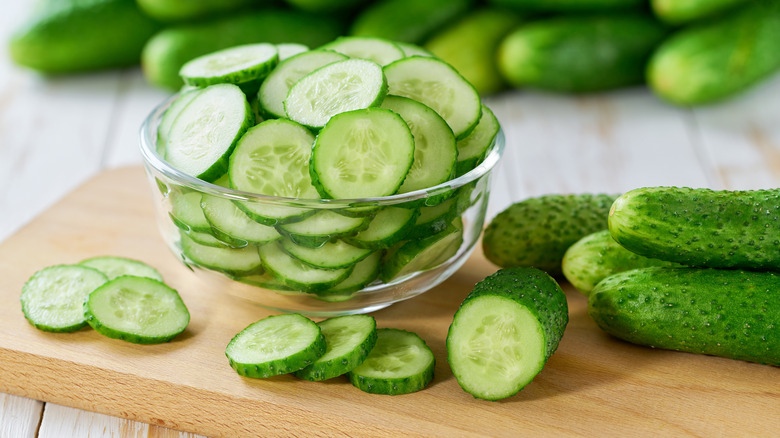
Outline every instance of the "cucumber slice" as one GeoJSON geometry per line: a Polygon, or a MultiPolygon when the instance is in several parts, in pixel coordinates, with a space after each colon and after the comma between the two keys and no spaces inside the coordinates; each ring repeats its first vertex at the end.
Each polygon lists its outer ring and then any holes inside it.
{"type": "Polygon", "coordinates": [[[319,134],[314,145],[310,167],[312,182],[324,198],[358,198],[387,196],[396,193],[403,182],[412,164],[414,155],[414,141],[410,130],[401,117],[389,110],[377,108],[371,108],[343,113],[333,117],[319,134]]]}
{"type": "Polygon", "coordinates": [[[363,391],[376,394],[395,395],[410,393],[421,390],[433,380],[435,360],[433,353],[427,345],[417,334],[403,330],[385,328],[377,330],[377,341],[367,358],[358,366],[347,374],[352,384],[363,391]]]}
{"type": "Polygon", "coordinates": [[[310,50],[310,48],[304,44],[294,43],[283,43],[279,44],[275,44],[278,52],[279,62],[280,62],[298,54],[305,52],[310,50]]]}
{"type": "Polygon", "coordinates": [[[274,276],[278,281],[294,290],[315,293],[327,290],[344,280],[351,274],[353,267],[338,269],[320,269],[312,267],[291,256],[277,242],[260,247],[259,252],[260,257],[266,270],[274,276]]]}
{"type": "Polygon", "coordinates": [[[395,96],[387,96],[382,103],[381,107],[395,112],[401,116],[410,128],[414,141],[414,161],[398,193],[405,193],[435,186],[448,180],[453,176],[458,155],[454,134],[446,122],[435,111],[423,104],[405,97],[395,96]]]}
{"type": "Polygon", "coordinates": [[[180,229],[186,232],[193,231],[203,233],[211,233],[211,225],[206,218],[201,207],[202,193],[194,191],[182,192],[177,191],[171,193],[170,197],[171,203],[171,210],[169,215],[176,226],[180,229]]]}
{"type": "Polygon", "coordinates": [[[348,315],[327,319],[318,323],[325,339],[326,347],[325,353],[310,365],[294,373],[296,377],[311,381],[322,381],[345,374],[353,369],[364,361],[376,343],[377,337],[376,322],[373,316],[366,315],[348,315]]]}
{"type": "Polygon", "coordinates": [[[221,240],[229,242],[234,246],[243,247],[250,243],[260,245],[274,241],[281,237],[275,228],[258,223],[250,218],[231,200],[210,195],[204,194],[201,200],[201,205],[204,216],[211,226],[213,234],[221,240]]]}
{"type": "Polygon", "coordinates": [[[242,84],[252,81],[263,80],[276,65],[279,59],[277,46],[267,43],[240,45],[210,53],[193,59],[187,62],[181,67],[179,74],[187,85],[202,87],[221,83],[242,84]]]}
{"type": "Polygon", "coordinates": [[[177,292],[160,281],[144,277],[122,276],[109,281],[93,291],[83,305],[85,319],[91,327],[104,336],[139,344],[148,344],[168,342],[184,331],[189,323],[190,315],[186,306],[177,292]]]}
{"type": "Polygon", "coordinates": [[[174,121],[185,107],[198,95],[201,90],[199,89],[193,89],[195,90],[182,91],[181,95],[174,100],[166,110],[161,119],[157,129],[156,150],[160,157],[165,157],[166,146],[170,131],[174,121]]]}
{"type": "MultiPolygon", "coordinates": [[[[229,174],[231,187],[238,190],[254,193],[279,197],[313,199],[319,198],[319,194],[312,184],[308,171],[314,137],[306,128],[294,122],[283,119],[265,121],[250,129],[240,140],[230,158],[229,174]]],[[[313,210],[303,208],[255,202],[247,202],[237,201],[237,205],[251,218],[266,225],[275,225],[280,222],[291,221],[313,214],[313,210]]]]}
{"type": "Polygon", "coordinates": [[[309,365],[326,352],[325,339],[319,326],[309,319],[299,314],[283,314],[264,318],[250,325],[233,337],[227,346],[225,352],[231,366],[239,375],[256,378],[265,378],[297,371],[309,365]]]}
{"type": "Polygon", "coordinates": [[[319,298],[332,302],[341,301],[345,301],[353,296],[353,293],[362,289],[378,278],[381,264],[382,251],[375,251],[364,259],[355,264],[351,274],[345,279],[326,291],[319,294],[319,298]]]}
{"type": "Polygon", "coordinates": [[[480,164],[486,155],[488,150],[493,143],[500,129],[499,122],[491,110],[486,106],[482,104],[482,112],[478,123],[472,132],[466,137],[457,142],[457,153],[456,176],[460,176],[470,171],[480,164]]]}
{"type": "Polygon", "coordinates": [[[269,273],[265,272],[264,273],[233,277],[234,280],[246,284],[257,287],[279,291],[283,291],[288,292],[294,290],[278,281],[269,273]]]}
{"type": "Polygon", "coordinates": [[[301,53],[280,63],[269,75],[260,87],[258,94],[258,101],[264,112],[272,117],[282,118],[287,116],[284,106],[284,102],[291,87],[299,80],[311,72],[334,62],[345,60],[347,56],[331,51],[320,50],[301,53]]]}
{"type": "Polygon", "coordinates": [[[230,84],[219,84],[203,89],[181,112],[172,124],[166,148],[165,158],[172,166],[185,173],[208,182],[216,180],[226,172],[230,153],[241,136],[253,123],[252,111],[243,92],[237,86],[230,84]]]}
{"type": "Polygon", "coordinates": [[[321,129],[332,116],[343,112],[377,106],[381,103],[387,92],[387,83],[381,66],[371,61],[360,59],[349,59],[331,63],[312,72],[302,78],[291,87],[284,101],[285,112],[290,119],[314,129],[321,129]]]}
{"type": "Polygon", "coordinates": [[[405,57],[418,56],[426,56],[431,57],[435,56],[431,52],[424,48],[418,45],[410,43],[396,41],[395,43],[401,48],[404,53],[405,57]]]}
{"type": "Polygon", "coordinates": [[[314,248],[320,247],[330,240],[343,235],[356,232],[364,228],[368,225],[370,219],[366,217],[349,217],[327,210],[322,210],[309,217],[297,222],[285,224],[278,227],[281,233],[288,237],[290,240],[299,245],[314,248]]]}
{"type": "Polygon", "coordinates": [[[385,65],[402,58],[406,56],[403,50],[395,43],[389,40],[374,37],[352,36],[342,36],[331,42],[320,47],[320,49],[325,49],[330,50],[355,58],[370,60],[380,65],[385,65]]]}
{"type": "Polygon", "coordinates": [[[261,261],[256,246],[249,246],[242,248],[232,248],[224,246],[220,247],[209,246],[198,243],[186,234],[180,232],[180,244],[183,255],[192,262],[199,266],[227,273],[233,275],[240,275],[254,273],[262,269],[261,261]]]}
{"type": "Polygon", "coordinates": [[[247,243],[244,241],[238,241],[234,239],[230,239],[230,242],[217,238],[214,234],[205,232],[190,231],[182,233],[185,234],[194,242],[200,245],[217,248],[226,248],[230,249],[247,247],[247,243]]]}
{"type": "Polygon", "coordinates": [[[84,266],[74,265],[55,265],[43,269],[35,273],[23,286],[20,299],[23,313],[26,319],[35,327],[41,330],[52,332],[73,332],[87,325],[84,317],[83,304],[90,293],[108,280],[103,273],[95,269],[84,266]]]}
{"type": "Polygon", "coordinates": [[[343,241],[339,240],[332,242],[327,242],[319,248],[310,248],[298,245],[284,238],[281,242],[281,247],[290,255],[302,262],[316,268],[329,269],[339,269],[351,266],[363,259],[373,252],[373,250],[354,247],[343,241]]]}
{"type": "Polygon", "coordinates": [[[451,198],[437,205],[421,207],[414,225],[405,238],[411,240],[418,239],[422,239],[440,232],[447,228],[457,213],[456,207],[457,203],[457,198],[451,198]]]}
{"type": "Polygon", "coordinates": [[[162,275],[154,268],[145,263],[135,260],[123,257],[111,256],[99,256],[86,259],[80,262],[79,265],[95,269],[103,273],[110,280],[124,275],[128,275],[151,278],[156,280],[163,281],[162,275]]]}
{"type": "Polygon", "coordinates": [[[352,245],[360,248],[375,249],[387,248],[392,246],[403,239],[407,235],[414,225],[419,213],[419,209],[410,209],[399,207],[386,207],[378,212],[371,221],[366,229],[359,232],[353,236],[343,237],[343,240],[352,245]]]}
{"type": "Polygon", "coordinates": [[[455,314],[446,341],[449,364],[460,386],[474,397],[489,400],[496,400],[512,396],[529,383],[542,369],[545,363],[557,348],[568,321],[568,309],[565,295],[553,278],[536,268],[508,268],[497,272],[476,285],[455,314]]]}
{"type": "Polygon", "coordinates": [[[394,62],[386,66],[384,70],[387,80],[389,94],[407,97],[420,102],[435,110],[449,125],[457,139],[465,138],[477,124],[481,114],[481,104],[480,97],[475,88],[456,71],[453,67],[437,58],[432,57],[412,56],[394,62]]]}
{"type": "Polygon", "coordinates": [[[382,267],[380,278],[386,283],[398,278],[420,271],[431,269],[439,265],[457,253],[463,241],[462,225],[453,224],[444,230],[436,234],[420,240],[407,241],[393,251],[386,259],[382,267]]]}

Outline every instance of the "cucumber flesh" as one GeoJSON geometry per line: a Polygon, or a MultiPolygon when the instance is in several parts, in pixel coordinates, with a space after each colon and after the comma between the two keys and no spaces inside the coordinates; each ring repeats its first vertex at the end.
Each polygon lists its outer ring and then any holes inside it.
{"type": "Polygon", "coordinates": [[[211,225],[206,218],[201,207],[202,193],[196,191],[182,192],[172,192],[170,196],[171,206],[170,216],[175,225],[182,230],[186,232],[194,231],[204,233],[210,233],[211,229],[211,225]]]}
{"type": "Polygon", "coordinates": [[[419,213],[419,209],[410,209],[392,206],[381,209],[371,220],[366,229],[358,232],[354,235],[342,238],[348,243],[359,248],[375,249],[388,248],[400,241],[407,235],[414,225],[419,213]]]}
{"type": "Polygon", "coordinates": [[[493,143],[500,129],[499,122],[491,110],[486,106],[482,104],[482,112],[478,123],[472,132],[466,137],[457,142],[457,154],[456,175],[459,176],[464,174],[475,168],[484,158],[488,150],[493,143]]]}
{"type": "Polygon", "coordinates": [[[287,254],[278,242],[260,247],[259,251],[260,257],[267,272],[271,273],[275,279],[291,289],[305,292],[314,293],[325,291],[344,280],[351,274],[353,267],[338,269],[320,269],[312,267],[287,254]]]}
{"type": "Polygon", "coordinates": [[[298,245],[284,238],[281,242],[281,247],[290,255],[304,263],[316,268],[329,269],[337,269],[346,268],[353,265],[371,254],[373,250],[355,247],[343,241],[339,240],[332,242],[328,242],[318,248],[310,248],[298,245]]]}
{"type": "Polygon", "coordinates": [[[198,95],[201,89],[197,88],[181,92],[181,95],[173,101],[163,114],[157,129],[156,151],[160,157],[165,157],[165,152],[168,138],[174,121],[185,107],[198,95]]]}
{"type": "Polygon", "coordinates": [[[283,43],[279,44],[276,44],[277,52],[278,50],[279,62],[280,62],[298,54],[305,52],[310,50],[309,47],[303,44],[295,43],[283,43]]]}
{"type": "Polygon", "coordinates": [[[334,301],[345,301],[353,296],[352,294],[362,289],[374,281],[378,277],[381,264],[382,255],[382,251],[376,251],[355,264],[351,274],[345,279],[326,291],[320,293],[318,298],[334,301]]]}
{"type": "Polygon", "coordinates": [[[111,256],[99,256],[86,259],[80,262],[79,265],[96,269],[104,274],[110,280],[123,275],[128,275],[151,278],[159,281],[163,280],[162,275],[154,268],[145,263],[135,260],[123,257],[111,256]]]}
{"type": "Polygon", "coordinates": [[[210,53],[191,60],[184,64],[180,70],[180,75],[187,85],[202,87],[222,83],[241,84],[257,80],[262,80],[276,65],[279,59],[277,46],[267,43],[240,45],[210,53]]]}
{"type": "Polygon", "coordinates": [[[382,266],[381,277],[384,282],[388,283],[393,280],[416,272],[434,268],[456,254],[463,241],[462,227],[451,225],[446,229],[424,239],[404,242],[389,255],[382,266]]]}
{"type": "Polygon", "coordinates": [[[405,53],[396,43],[382,38],[355,36],[343,36],[319,48],[333,51],[355,58],[370,60],[380,65],[386,65],[392,62],[405,57],[405,53]]]}
{"type": "Polygon", "coordinates": [[[245,246],[250,243],[259,245],[271,242],[278,239],[282,236],[272,227],[261,224],[251,219],[231,200],[211,195],[204,194],[200,203],[205,217],[211,226],[213,232],[218,238],[241,246],[245,246]]]}
{"type": "Polygon", "coordinates": [[[363,228],[368,225],[369,218],[359,217],[350,217],[328,210],[322,210],[300,221],[278,226],[281,232],[291,238],[294,242],[311,247],[319,247],[327,241],[333,238],[346,234],[353,233],[363,228]],[[318,242],[318,244],[310,245],[305,244],[307,241],[312,242],[318,242]]]}
{"type": "Polygon", "coordinates": [[[180,244],[183,255],[188,259],[197,265],[207,268],[235,275],[247,274],[256,272],[261,269],[261,261],[255,246],[249,246],[242,248],[231,248],[226,246],[220,247],[209,246],[198,243],[185,233],[180,233],[180,244]]]}

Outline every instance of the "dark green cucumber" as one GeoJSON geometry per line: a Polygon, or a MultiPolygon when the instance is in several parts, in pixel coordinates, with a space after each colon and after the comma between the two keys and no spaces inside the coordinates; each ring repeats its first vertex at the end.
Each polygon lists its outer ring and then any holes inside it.
{"type": "Polygon", "coordinates": [[[562,92],[593,92],[643,83],[645,78],[645,66],[655,47],[666,37],[667,29],[651,17],[637,14],[617,14],[613,15],[557,17],[538,21],[522,26],[507,36],[498,49],[498,67],[510,85],[517,87],[533,87],[562,92]]]}
{"type": "Polygon", "coordinates": [[[159,25],[140,12],[134,0],[47,0],[40,2],[35,13],[14,32],[9,41],[9,55],[17,64],[47,73],[67,73],[138,65],[144,44],[159,29],[159,25]]]}
{"type": "Polygon", "coordinates": [[[714,16],[729,10],[735,8],[751,3],[751,0],[651,0],[651,6],[656,16],[665,22],[678,25],[714,16]]]}
{"type": "Polygon", "coordinates": [[[609,213],[609,228],[613,238],[620,244],[631,251],[642,255],[676,262],[691,266],[718,268],[738,268],[762,270],[780,270],[780,189],[749,191],[719,191],[674,187],[650,187],[632,190],[617,198],[609,213]]]}
{"type": "Polygon", "coordinates": [[[777,292],[780,288],[780,277],[777,273],[687,268],[655,268],[631,270],[608,277],[598,284],[589,297],[588,312],[601,328],[612,335],[632,343],[658,348],[710,355],[780,366],[780,303],[777,292]]]}
{"type": "Polygon", "coordinates": [[[380,0],[366,8],[355,18],[351,28],[351,34],[359,36],[374,36],[409,43],[422,43],[434,32],[469,10],[474,0],[380,0]]]}
{"type": "Polygon", "coordinates": [[[500,270],[478,283],[462,303],[455,315],[449,330],[446,343],[449,363],[455,377],[462,388],[478,399],[497,400],[512,396],[533,380],[542,370],[548,360],[556,350],[568,323],[568,309],[566,297],[554,279],[538,269],[517,267],[500,270]]]}
{"type": "Polygon", "coordinates": [[[722,18],[687,27],[674,34],[658,48],[649,62],[647,76],[648,82],[657,94],[668,101],[682,105],[693,105],[709,103],[727,98],[746,89],[780,69],[780,0],[758,0],[722,18]]]}
{"type": "Polygon", "coordinates": [[[547,195],[527,199],[512,205],[497,215],[486,228],[482,240],[483,252],[488,259],[500,267],[521,266],[532,266],[546,271],[552,275],[559,275],[561,271],[561,261],[567,248],[584,236],[607,228],[608,213],[615,196],[603,194],[578,194],[576,195],[547,195]]]}
{"type": "Polygon", "coordinates": [[[562,262],[562,271],[567,280],[582,293],[587,296],[598,282],[607,277],[617,273],[639,268],[655,266],[680,266],[676,263],[642,256],[626,249],[617,243],[611,236],[609,230],[602,230],[584,237],[572,245],[565,253],[562,262]]]}
{"type": "Polygon", "coordinates": [[[488,3],[499,6],[503,6],[525,12],[548,12],[563,13],[594,12],[618,10],[636,8],[645,5],[647,0],[488,0],[488,3]]]}
{"type": "Polygon", "coordinates": [[[199,0],[195,1],[189,0],[136,0],[142,11],[149,16],[161,21],[171,22],[172,21],[192,21],[196,19],[204,18],[214,14],[226,13],[234,11],[250,5],[257,5],[265,3],[272,3],[268,0],[199,0]]]}

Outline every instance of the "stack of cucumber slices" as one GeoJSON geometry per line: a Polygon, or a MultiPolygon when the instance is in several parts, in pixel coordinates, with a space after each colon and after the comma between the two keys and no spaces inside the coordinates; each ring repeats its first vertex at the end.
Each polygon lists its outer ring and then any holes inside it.
{"type": "Polygon", "coordinates": [[[247,284],[292,293],[307,293],[327,301],[344,300],[371,284],[390,283],[420,271],[436,268],[456,255],[464,242],[464,213],[475,201],[471,200],[475,184],[425,191],[471,171],[481,163],[495,142],[500,126],[491,111],[483,105],[474,87],[449,65],[416,47],[370,37],[343,37],[313,51],[296,47],[292,55],[280,46],[265,43],[240,46],[216,52],[190,61],[179,71],[188,87],[167,107],[157,127],[157,152],[168,164],[180,172],[212,184],[261,197],[219,195],[177,185],[168,191],[171,221],[179,228],[179,247],[186,262],[220,272],[247,284]],[[383,202],[373,199],[419,191],[424,194],[383,202]],[[318,199],[340,200],[329,204],[318,199]]]}

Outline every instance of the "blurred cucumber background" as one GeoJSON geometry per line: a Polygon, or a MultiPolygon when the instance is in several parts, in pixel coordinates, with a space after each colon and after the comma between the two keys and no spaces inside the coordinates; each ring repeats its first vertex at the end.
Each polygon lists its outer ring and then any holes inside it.
{"type": "Polygon", "coordinates": [[[21,23],[7,43],[13,62],[45,74],[66,74],[141,65],[147,82],[175,92],[182,84],[177,72],[182,64],[197,56],[230,46],[255,42],[296,42],[315,48],[341,35],[371,35],[419,45],[456,67],[485,96],[510,88],[536,88],[561,93],[589,93],[647,84],[659,97],[674,104],[692,106],[727,100],[780,70],[780,0],[283,0],[40,0],[25,23],[21,23]]]}

